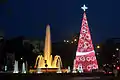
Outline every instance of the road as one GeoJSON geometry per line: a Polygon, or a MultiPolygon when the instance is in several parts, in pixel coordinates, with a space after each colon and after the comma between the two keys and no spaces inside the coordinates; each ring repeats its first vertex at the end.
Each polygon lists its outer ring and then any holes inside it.
{"type": "Polygon", "coordinates": [[[120,80],[120,76],[115,78],[115,77],[111,75],[112,76],[107,75],[99,76],[79,76],[67,75],[63,74],[65,75],[61,75],[57,74],[58,75],[54,74],[24,74],[18,73],[20,74],[14,74],[11,72],[0,72],[0,76],[3,80],[3,78],[7,79],[6,78],[10,80],[19,80],[17,79],[22,80],[28,80],[26,79],[31,80],[120,80]]]}

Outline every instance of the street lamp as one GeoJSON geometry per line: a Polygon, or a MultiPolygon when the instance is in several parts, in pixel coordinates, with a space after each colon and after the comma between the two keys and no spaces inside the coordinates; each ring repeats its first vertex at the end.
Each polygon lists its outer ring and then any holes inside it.
{"type": "Polygon", "coordinates": [[[70,42],[73,43],[73,41],[70,42]]]}
{"type": "Polygon", "coordinates": [[[119,51],[119,48],[116,48],[117,51],[119,51]]]}
{"type": "Polygon", "coordinates": [[[47,71],[47,66],[48,68],[47,61],[48,60],[45,60],[45,61],[46,73],[47,71]]]}
{"type": "Polygon", "coordinates": [[[114,57],[115,57],[114,53],[113,56],[114,57]]]}
{"type": "Polygon", "coordinates": [[[117,62],[118,64],[118,61],[117,62]]]}
{"type": "Polygon", "coordinates": [[[98,44],[97,48],[99,49],[100,47],[98,44]]]}
{"type": "Polygon", "coordinates": [[[24,58],[21,57],[20,59],[22,60],[24,58]]]}
{"type": "MultiPolygon", "coordinates": [[[[120,58],[120,49],[118,48],[116,48],[116,51],[118,51],[118,57],[120,58]]],[[[119,63],[120,61],[120,60],[119,58],[119,63]]]]}
{"type": "Polygon", "coordinates": [[[67,42],[69,42],[68,39],[67,42]]]}
{"type": "Polygon", "coordinates": [[[99,55],[99,53],[95,53],[98,55],[99,55]]]}
{"type": "Polygon", "coordinates": [[[112,65],[115,67],[117,65],[112,65]]]}
{"type": "Polygon", "coordinates": [[[66,42],[66,40],[63,41],[66,42]]]}
{"type": "Polygon", "coordinates": [[[74,39],[75,43],[77,40],[78,39],[74,39]]]}

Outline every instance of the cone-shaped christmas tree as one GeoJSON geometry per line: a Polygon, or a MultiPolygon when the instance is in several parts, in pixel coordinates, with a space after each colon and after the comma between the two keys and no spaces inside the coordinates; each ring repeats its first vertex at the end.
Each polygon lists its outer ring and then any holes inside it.
{"type": "Polygon", "coordinates": [[[81,7],[84,11],[82,23],[82,25],[79,38],[78,45],[76,53],[76,60],[75,65],[74,65],[76,69],[80,66],[78,65],[81,64],[83,68],[83,71],[88,72],[92,70],[93,69],[97,69],[98,67],[98,66],[95,54],[94,47],[93,46],[91,37],[90,32],[87,21],[87,19],[85,11],[87,8],[85,5],[82,7],[81,7]]]}

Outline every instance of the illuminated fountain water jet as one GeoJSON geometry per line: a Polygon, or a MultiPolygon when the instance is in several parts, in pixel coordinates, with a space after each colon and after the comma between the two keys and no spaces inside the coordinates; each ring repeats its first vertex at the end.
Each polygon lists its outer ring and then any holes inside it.
{"type": "Polygon", "coordinates": [[[70,66],[68,66],[68,70],[67,73],[70,73],[71,71],[70,66]]]}
{"type": "Polygon", "coordinates": [[[59,67],[57,71],[57,73],[62,73],[61,68],[61,66],[59,62],[59,67]]]}
{"type": "Polygon", "coordinates": [[[76,60],[74,58],[73,69],[72,73],[77,73],[75,66],[75,64],[76,60]]]}
{"type": "Polygon", "coordinates": [[[25,64],[23,61],[22,68],[22,73],[26,73],[26,69],[25,64]]]}
{"type": "Polygon", "coordinates": [[[37,68],[37,73],[42,73],[41,68],[37,68]]]}
{"type": "Polygon", "coordinates": [[[15,60],[14,66],[14,70],[13,73],[19,73],[18,66],[18,61],[15,60]]]}
{"type": "Polygon", "coordinates": [[[63,66],[62,65],[61,57],[58,55],[55,56],[53,60],[53,56],[51,54],[51,40],[50,29],[50,25],[47,25],[46,31],[45,44],[44,51],[44,55],[38,55],[36,59],[36,62],[34,67],[38,69],[40,68],[41,69],[45,69],[46,68],[48,69],[53,68],[51,69],[55,68],[53,69],[57,68],[58,69],[63,66]],[[46,66],[47,64],[47,68],[46,66]]]}
{"type": "Polygon", "coordinates": [[[79,64],[78,67],[78,71],[79,73],[83,73],[83,71],[82,64],[79,64]]]}

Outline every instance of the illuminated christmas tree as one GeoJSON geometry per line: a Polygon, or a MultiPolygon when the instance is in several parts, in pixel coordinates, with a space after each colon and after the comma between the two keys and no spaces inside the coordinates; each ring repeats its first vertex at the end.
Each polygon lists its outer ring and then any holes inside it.
{"type": "Polygon", "coordinates": [[[86,15],[85,10],[88,9],[85,5],[82,7],[81,7],[84,11],[82,23],[82,25],[79,38],[78,45],[76,53],[76,60],[75,65],[74,65],[77,70],[79,66],[80,63],[82,67],[84,72],[89,72],[93,69],[98,69],[98,66],[95,54],[94,47],[93,46],[91,37],[90,32],[88,25],[87,19],[86,15]]]}

